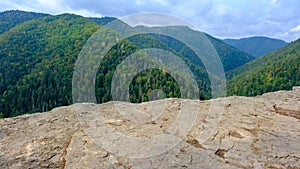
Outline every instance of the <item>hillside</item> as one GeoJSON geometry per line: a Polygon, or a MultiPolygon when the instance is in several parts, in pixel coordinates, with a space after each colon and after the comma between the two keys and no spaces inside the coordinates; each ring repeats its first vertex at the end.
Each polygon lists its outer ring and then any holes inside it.
{"type": "Polygon", "coordinates": [[[237,39],[225,39],[222,41],[240,50],[250,54],[251,55],[257,58],[266,54],[270,52],[274,51],[287,45],[287,43],[281,40],[277,39],[270,38],[266,37],[260,37],[256,36],[258,37],[253,37],[237,39]]]}
{"type": "Polygon", "coordinates": [[[213,37],[209,35],[207,35],[216,49],[219,54],[221,60],[224,67],[224,71],[227,72],[243,65],[255,59],[253,56],[246,53],[241,50],[238,50],[225,43],[224,43],[220,40],[213,37]]]}
{"type": "Polygon", "coordinates": [[[0,88],[1,96],[0,111],[6,117],[13,116],[30,112],[43,111],[51,109],[54,107],[71,104],[71,86],[72,72],[76,58],[82,47],[87,40],[95,31],[99,29],[99,26],[91,21],[82,17],[74,15],[65,14],[57,16],[50,16],[39,19],[26,22],[15,27],[8,32],[0,36],[0,80],[0,88]]]}
{"type": "MultiPolygon", "coordinates": [[[[254,57],[246,53],[240,51],[230,46],[218,39],[213,37],[213,36],[206,34],[205,35],[211,42],[215,49],[219,55],[221,61],[225,72],[227,72],[244,64],[255,59],[254,57]]],[[[175,26],[169,27],[150,27],[152,28],[142,27],[140,26],[136,28],[139,30],[158,31],[166,31],[170,32],[175,31],[180,33],[181,34],[187,34],[192,37],[199,37],[203,36],[201,32],[195,31],[186,27],[175,26]]],[[[197,57],[193,51],[181,42],[174,40],[176,39],[163,37],[159,37],[157,38],[168,46],[175,50],[182,55],[184,55],[187,57],[197,57]]]]}
{"type": "MultiPolygon", "coordinates": [[[[5,117],[17,116],[22,114],[43,111],[47,111],[59,106],[69,105],[73,103],[72,96],[72,79],[75,62],[80,51],[91,35],[100,29],[104,29],[108,33],[113,33],[108,30],[100,26],[115,19],[107,17],[101,18],[86,18],[76,15],[64,14],[56,16],[49,16],[42,18],[33,20],[19,24],[6,33],[0,36],[0,112],[5,117]]],[[[207,99],[211,97],[210,81],[202,63],[197,56],[181,43],[170,38],[161,36],[145,34],[129,38],[119,42],[111,48],[102,61],[97,73],[95,91],[97,99],[97,103],[103,103],[112,100],[111,91],[111,85],[113,74],[117,67],[125,58],[133,53],[142,49],[153,48],[159,48],[170,52],[180,57],[191,70],[196,77],[195,77],[199,90],[199,99],[207,99]]],[[[130,102],[139,102],[148,101],[152,90],[159,89],[165,92],[167,98],[172,97],[182,97],[177,83],[171,75],[160,70],[153,69],[142,72],[134,77],[133,81],[130,84],[130,102]]],[[[207,35],[211,40],[220,56],[226,71],[241,65],[253,59],[248,55],[233,48],[212,37],[207,35]]],[[[186,31],[198,35],[198,33],[189,29],[178,27],[178,31],[186,31]]],[[[109,42],[115,35],[106,37],[109,42]]],[[[81,88],[87,88],[86,83],[81,88]]],[[[105,43],[98,46],[105,45],[110,45],[105,43]]],[[[122,70],[126,70],[125,66],[122,70]]]]}
{"type": "MultiPolygon", "coordinates": [[[[4,117],[8,117],[20,115],[26,113],[49,110],[55,107],[72,104],[72,92],[71,87],[74,65],[78,55],[82,47],[91,35],[101,28],[89,19],[74,15],[65,14],[57,16],[51,16],[21,24],[14,28],[9,32],[0,36],[1,52],[0,75],[1,81],[0,86],[1,98],[0,111],[4,117]]],[[[140,49],[150,47],[159,47],[172,52],[175,52],[160,42],[148,36],[138,36],[131,39],[142,39],[143,42],[148,42],[140,46],[133,45],[129,40],[124,40],[115,45],[107,54],[99,67],[96,80],[96,96],[99,103],[110,101],[112,99],[110,87],[113,73],[117,66],[129,55],[140,49]]],[[[180,92],[174,80],[170,75],[158,70],[151,70],[147,72],[143,72],[135,77],[137,80],[131,84],[130,97],[132,102],[139,102],[148,100],[149,91],[156,89],[161,89],[166,93],[166,97],[180,97],[180,92]],[[166,83],[171,84],[165,88],[166,83]],[[151,82],[149,78],[152,77],[151,82]]],[[[187,59],[185,59],[187,65],[190,65],[195,74],[199,76],[197,81],[201,90],[199,98],[209,98],[209,83],[207,75],[204,70],[187,59]]],[[[114,35],[105,37],[114,39],[114,35]]]]}
{"type": "Polygon", "coordinates": [[[105,25],[117,19],[113,17],[104,17],[100,18],[90,17],[92,18],[87,18],[98,24],[103,26],[104,25],[105,25]]]}
{"type": "Polygon", "coordinates": [[[248,63],[243,66],[236,69],[228,73],[227,76],[230,80],[228,84],[228,91],[229,95],[236,95],[253,96],[268,92],[279,90],[290,90],[293,86],[300,85],[300,39],[299,39],[282,48],[276,51],[272,52],[253,61],[248,63]]]}
{"type": "Polygon", "coordinates": [[[249,168],[264,168],[268,169],[281,168],[297,169],[300,165],[300,122],[300,103],[299,99],[300,89],[295,87],[293,91],[281,91],[257,97],[231,97],[206,101],[169,99],[139,104],[132,104],[120,102],[111,102],[99,105],[93,104],[76,104],[66,107],[60,107],[48,112],[34,114],[5,119],[0,119],[0,168],[228,168],[232,169],[249,168]],[[124,113],[132,114],[132,110],[140,110],[151,117],[145,124],[133,120],[124,117],[124,113]],[[186,125],[190,125],[190,118],[180,118],[180,112],[186,113],[190,116],[193,111],[197,111],[198,117],[191,122],[192,128],[184,135],[179,134],[186,125]],[[119,110],[125,110],[121,116],[119,110]],[[214,104],[213,111],[209,105],[214,104]]]}
{"type": "Polygon", "coordinates": [[[14,10],[10,11],[0,12],[0,34],[1,34],[9,30],[17,25],[22,23],[28,21],[40,18],[50,15],[46,14],[32,12],[29,12],[14,10]]]}

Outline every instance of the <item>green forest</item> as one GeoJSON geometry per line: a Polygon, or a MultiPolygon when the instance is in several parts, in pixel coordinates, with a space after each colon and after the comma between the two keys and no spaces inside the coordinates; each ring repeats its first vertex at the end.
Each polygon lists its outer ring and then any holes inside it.
{"type": "Polygon", "coordinates": [[[228,95],[234,95],[253,96],[260,95],[264,93],[269,92],[280,90],[291,90],[293,86],[300,86],[300,38],[296,41],[291,43],[283,48],[276,51],[270,53],[244,65],[230,72],[228,72],[227,76],[230,80],[228,82],[228,95]]]}
{"type": "MultiPolygon", "coordinates": [[[[73,104],[72,93],[72,80],[75,63],[81,50],[91,36],[100,29],[106,29],[108,33],[112,31],[102,26],[117,19],[111,17],[97,18],[85,18],[74,14],[51,15],[18,11],[7,11],[0,14],[0,117],[11,117],[29,113],[48,111],[56,107],[73,104]],[[7,22],[13,20],[15,22],[7,22]]],[[[228,95],[241,95],[252,96],[261,94],[266,92],[287,89],[299,84],[299,40],[279,50],[256,59],[252,56],[233,47],[216,38],[206,34],[219,55],[227,77],[228,89],[228,95]]],[[[189,68],[195,77],[199,91],[199,99],[211,99],[211,86],[208,74],[203,63],[191,49],[178,40],[159,34],[140,34],[120,41],[112,47],[99,64],[95,85],[95,92],[97,103],[104,103],[112,100],[111,89],[112,78],[117,67],[125,59],[132,54],[141,50],[151,48],[163,49],[179,57],[189,68]]],[[[162,90],[167,98],[175,97],[182,98],[179,85],[169,73],[158,69],[147,69],[134,76],[129,85],[129,97],[131,102],[138,103],[150,100],[150,94],[157,89],[162,90]]],[[[180,31],[184,31],[197,36],[201,33],[182,27],[172,27],[180,31]]],[[[124,72],[128,67],[121,67],[124,72]]]]}
{"type": "Polygon", "coordinates": [[[28,21],[36,19],[46,17],[44,16],[48,16],[48,14],[37,13],[33,12],[13,11],[5,11],[0,14],[0,34],[1,34],[9,30],[17,25],[22,23],[28,21]]]}

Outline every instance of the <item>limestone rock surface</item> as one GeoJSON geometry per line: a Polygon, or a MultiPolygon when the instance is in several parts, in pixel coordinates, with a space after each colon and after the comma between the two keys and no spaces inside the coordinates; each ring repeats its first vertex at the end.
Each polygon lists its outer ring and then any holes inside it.
{"type": "Polygon", "coordinates": [[[276,169],[283,168],[295,169],[300,168],[300,89],[296,87],[291,91],[280,91],[266,94],[256,97],[242,97],[234,96],[206,101],[175,99],[168,99],[137,104],[118,102],[111,102],[100,105],[85,103],[56,108],[49,112],[40,113],[5,119],[0,119],[0,168],[6,169],[21,168],[112,168],[122,169],[155,168],[159,169],[172,168],[262,168],[276,169]]]}

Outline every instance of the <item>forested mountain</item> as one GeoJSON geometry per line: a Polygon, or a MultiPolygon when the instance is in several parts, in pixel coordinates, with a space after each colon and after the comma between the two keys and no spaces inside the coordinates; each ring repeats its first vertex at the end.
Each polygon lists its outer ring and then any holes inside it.
{"type": "Polygon", "coordinates": [[[38,13],[32,12],[27,12],[15,10],[11,10],[13,11],[9,11],[1,12],[0,15],[0,34],[1,34],[7,31],[17,25],[24,22],[35,19],[41,18],[49,15],[47,14],[38,13]]]}
{"type": "Polygon", "coordinates": [[[253,96],[262,94],[267,92],[281,90],[290,90],[294,86],[300,86],[300,39],[299,39],[293,42],[279,50],[272,52],[242,66],[228,73],[228,78],[230,79],[228,87],[228,95],[236,95],[253,96]]]}
{"type": "Polygon", "coordinates": [[[239,50],[228,45],[220,40],[213,37],[209,35],[207,35],[216,49],[217,53],[218,52],[221,59],[222,63],[224,67],[224,71],[227,72],[245,64],[246,63],[251,61],[255,59],[253,56],[239,50]]]}
{"type": "MultiPolygon", "coordinates": [[[[27,22],[19,25],[12,29],[8,32],[0,36],[0,77],[1,81],[0,85],[1,99],[0,108],[5,117],[14,116],[31,112],[46,111],[59,106],[72,104],[72,94],[71,87],[74,64],[81,49],[91,35],[102,27],[88,19],[74,15],[65,14],[57,16],[51,16],[27,22]]],[[[143,43],[135,45],[128,40],[121,41],[110,50],[105,57],[99,68],[97,76],[96,93],[97,99],[99,103],[105,102],[111,100],[110,89],[111,81],[113,73],[119,63],[127,56],[142,48],[153,47],[157,47],[168,50],[174,53],[176,52],[162,43],[147,35],[131,37],[131,41],[139,41],[138,38],[142,39],[143,43]]],[[[147,97],[143,98],[153,89],[160,88],[167,93],[167,97],[180,97],[179,88],[170,75],[158,70],[151,70],[148,72],[141,72],[140,76],[136,76],[136,81],[131,84],[131,101],[136,102],[147,101],[147,97]],[[166,89],[164,83],[171,84],[166,89]],[[157,83],[147,84],[154,80],[157,83]]],[[[201,68],[190,61],[186,60],[188,65],[192,65],[195,74],[199,75],[199,84],[202,89],[200,93],[202,98],[209,98],[209,94],[210,86],[206,72],[201,68]]]]}
{"type": "MultiPolygon", "coordinates": [[[[6,117],[21,115],[22,114],[49,110],[55,107],[72,104],[72,79],[75,62],[82,48],[91,36],[100,29],[104,29],[108,34],[112,31],[101,26],[116,19],[114,18],[85,18],[80,16],[68,14],[54,16],[48,16],[22,23],[17,25],[5,33],[0,35],[0,112],[6,117]]],[[[191,50],[178,41],[166,36],[151,34],[146,34],[142,35],[137,35],[118,42],[106,55],[99,66],[96,78],[96,95],[98,104],[112,100],[111,91],[111,83],[114,72],[119,64],[128,56],[142,49],[151,48],[159,48],[170,52],[180,57],[191,70],[195,76],[200,92],[199,99],[206,99],[210,98],[210,82],[207,74],[201,61],[191,50]]],[[[131,82],[129,89],[131,102],[140,102],[149,100],[149,95],[154,89],[159,89],[165,92],[167,97],[181,97],[178,85],[171,75],[163,71],[156,69],[151,69],[138,73],[131,82]]],[[[253,59],[251,56],[237,50],[210,36],[207,37],[211,40],[220,56],[226,72],[253,59]]],[[[181,27],[176,28],[185,31],[190,31],[197,35],[197,32],[181,27]]],[[[100,46],[104,45],[108,45],[103,42],[100,46]]],[[[108,35],[107,38],[113,38],[108,35]]]]}
{"type": "Polygon", "coordinates": [[[256,36],[258,37],[253,37],[237,39],[225,39],[222,41],[240,50],[250,54],[251,55],[257,58],[258,57],[262,56],[268,53],[283,47],[288,44],[282,40],[265,37],[262,37],[256,36]]]}
{"type": "Polygon", "coordinates": [[[82,47],[87,40],[95,31],[99,29],[98,25],[85,18],[73,15],[65,14],[66,15],[44,17],[40,19],[30,21],[19,25],[12,29],[8,32],[0,36],[0,85],[1,99],[0,108],[5,117],[12,116],[32,112],[48,110],[57,106],[67,105],[72,103],[71,96],[71,86],[72,72],[76,58],[82,47]]]}
{"type": "Polygon", "coordinates": [[[113,17],[104,17],[100,18],[92,17],[91,18],[87,18],[98,24],[103,26],[104,25],[105,25],[117,19],[113,17]]]}
{"type": "MultiPolygon", "coordinates": [[[[206,36],[210,41],[219,55],[221,61],[225,72],[227,72],[244,64],[255,59],[254,57],[244,52],[242,52],[235,48],[222,42],[222,41],[211,36],[207,34],[205,34],[206,36]]],[[[197,57],[193,51],[183,44],[175,39],[169,38],[163,37],[165,38],[158,37],[159,40],[167,45],[181,54],[186,56],[187,57],[197,57]]],[[[142,30],[145,29],[150,31],[153,30],[157,29],[161,30],[170,31],[185,32],[181,34],[188,34],[194,37],[201,37],[202,33],[197,31],[195,31],[186,27],[174,26],[167,28],[169,27],[143,27],[139,26],[138,29],[142,30]]]]}

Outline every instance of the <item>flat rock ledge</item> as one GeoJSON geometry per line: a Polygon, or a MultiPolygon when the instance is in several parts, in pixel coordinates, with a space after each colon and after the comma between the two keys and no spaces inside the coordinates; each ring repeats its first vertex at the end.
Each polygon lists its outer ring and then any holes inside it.
{"type": "Polygon", "coordinates": [[[138,104],[134,104],[119,102],[111,102],[99,105],[86,103],[56,108],[49,112],[40,113],[5,119],[0,119],[0,169],[27,168],[107,168],[127,169],[152,168],[162,169],[171,168],[235,168],[300,169],[300,87],[294,87],[293,91],[280,91],[266,94],[256,97],[240,97],[236,96],[206,101],[174,99],[168,99],[138,104]]]}

